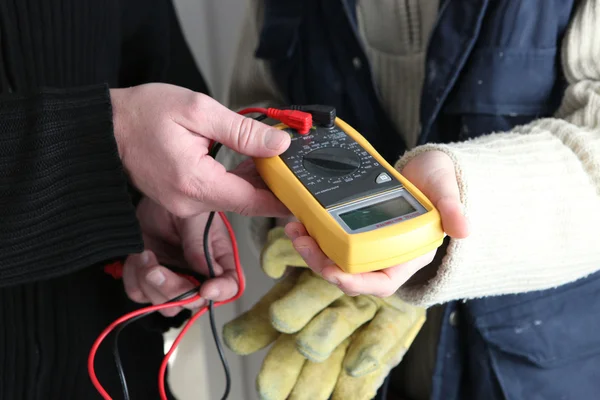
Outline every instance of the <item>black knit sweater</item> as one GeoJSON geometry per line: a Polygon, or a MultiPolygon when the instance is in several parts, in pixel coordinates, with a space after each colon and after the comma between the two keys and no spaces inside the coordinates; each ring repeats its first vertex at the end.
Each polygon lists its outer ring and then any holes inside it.
{"type": "MultiPolygon", "coordinates": [[[[126,177],[118,156],[112,128],[112,114],[108,88],[131,86],[149,82],[167,82],[203,92],[208,92],[184,40],[170,0],[0,0],[0,400],[99,399],[87,377],[86,360],[88,351],[95,338],[112,320],[137,307],[126,298],[121,283],[102,274],[104,263],[144,249],[126,177]]],[[[173,321],[155,317],[143,325],[137,324],[125,331],[121,347],[133,399],[157,399],[157,373],[162,353],[162,331],[173,321]]],[[[102,346],[97,363],[99,377],[116,400],[120,398],[118,382],[108,346],[102,346]]]]}

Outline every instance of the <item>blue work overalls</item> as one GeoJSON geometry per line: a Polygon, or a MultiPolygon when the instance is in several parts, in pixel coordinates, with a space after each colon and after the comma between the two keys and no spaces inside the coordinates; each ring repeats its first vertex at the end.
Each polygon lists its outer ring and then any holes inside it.
{"type": "MultiPolygon", "coordinates": [[[[561,72],[560,55],[561,40],[577,4],[575,0],[447,0],[441,2],[439,18],[429,44],[422,98],[420,143],[464,140],[495,131],[504,131],[537,118],[550,116],[559,106],[566,84],[561,72]]],[[[551,290],[447,303],[438,346],[432,396],[434,400],[482,399],[565,400],[600,399],[600,273],[585,279],[551,290]]],[[[392,163],[405,151],[404,145],[382,108],[357,31],[355,0],[266,0],[265,19],[256,56],[269,62],[278,86],[290,104],[328,104],[336,107],[339,116],[356,128],[392,163]]]]}
{"type": "MultiPolygon", "coordinates": [[[[439,19],[429,45],[421,108],[421,130],[419,143],[463,140],[496,131],[504,131],[537,118],[549,116],[558,108],[566,86],[560,67],[561,40],[578,3],[574,0],[447,0],[441,2],[439,19]]],[[[439,342],[431,398],[435,400],[482,399],[565,400],[600,399],[600,273],[552,290],[447,303],[439,342]]],[[[336,107],[339,116],[356,128],[392,163],[404,152],[404,145],[382,108],[357,31],[355,0],[266,0],[264,23],[256,56],[269,62],[277,85],[290,104],[328,104],[336,107]]]]}

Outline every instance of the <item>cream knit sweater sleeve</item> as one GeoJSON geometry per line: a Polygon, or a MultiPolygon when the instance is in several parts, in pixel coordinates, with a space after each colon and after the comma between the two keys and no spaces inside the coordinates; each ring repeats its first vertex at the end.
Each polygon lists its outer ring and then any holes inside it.
{"type": "Polygon", "coordinates": [[[531,291],[555,287],[581,278],[600,269],[600,41],[600,0],[583,0],[578,9],[563,42],[563,68],[570,84],[556,118],[539,120],[505,133],[498,133],[461,143],[442,145],[431,144],[419,147],[404,155],[396,165],[400,169],[415,156],[426,151],[444,151],[454,162],[464,209],[472,227],[472,234],[464,240],[451,240],[446,254],[434,277],[425,284],[402,287],[398,293],[404,299],[418,304],[429,305],[453,300],[531,291]]]}
{"type": "MultiPolygon", "coordinates": [[[[465,212],[471,223],[472,233],[466,240],[451,240],[446,254],[432,279],[423,284],[407,285],[397,292],[401,297],[416,304],[427,305],[461,299],[538,290],[566,284],[600,269],[600,244],[597,239],[600,228],[600,43],[596,39],[600,34],[600,0],[582,0],[563,43],[563,65],[570,84],[556,118],[540,120],[505,133],[497,133],[463,143],[421,146],[404,155],[397,165],[400,169],[413,157],[425,151],[439,150],[449,155],[454,162],[465,212]]],[[[239,50],[235,76],[230,93],[233,109],[261,102],[281,101],[281,97],[271,79],[266,64],[252,57],[256,46],[262,11],[261,0],[250,0],[249,20],[239,50]]],[[[267,228],[263,219],[253,219],[244,235],[255,240],[257,255],[264,241],[255,235],[267,228]]]]}

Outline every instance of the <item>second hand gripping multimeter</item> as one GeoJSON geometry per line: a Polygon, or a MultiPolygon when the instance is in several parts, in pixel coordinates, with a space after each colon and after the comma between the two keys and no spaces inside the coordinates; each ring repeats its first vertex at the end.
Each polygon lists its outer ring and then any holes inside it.
{"type": "Polygon", "coordinates": [[[440,215],[433,205],[419,190],[383,159],[371,145],[357,131],[340,119],[332,115],[330,123],[315,126],[306,134],[300,134],[295,130],[282,124],[275,126],[290,133],[292,143],[286,152],[276,157],[255,159],[257,170],[269,188],[304,226],[326,255],[344,271],[352,274],[380,270],[408,261],[433,250],[442,244],[444,237],[440,215]]]}

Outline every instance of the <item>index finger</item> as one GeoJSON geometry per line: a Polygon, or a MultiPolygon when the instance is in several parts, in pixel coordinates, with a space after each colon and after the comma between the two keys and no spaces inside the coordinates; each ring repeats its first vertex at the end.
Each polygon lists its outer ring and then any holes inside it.
{"type": "Polygon", "coordinates": [[[301,255],[311,270],[320,275],[329,282],[339,287],[346,295],[355,296],[360,294],[373,295],[379,297],[387,297],[396,292],[398,288],[414,275],[420,269],[431,262],[435,254],[435,251],[416,258],[405,263],[377,271],[357,274],[348,274],[342,270],[324,254],[314,239],[309,236],[304,226],[299,223],[290,223],[286,228],[286,232],[293,240],[294,247],[301,255]]]}
{"type": "Polygon", "coordinates": [[[382,270],[357,274],[349,274],[344,272],[336,266],[328,266],[323,269],[322,274],[325,279],[330,280],[337,281],[341,290],[350,295],[362,294],[371,295],[384,298],[392,295],[420,269],[431,262],[435,252],[432,252],[414,259],[405,263],[387,268],[382,270]]]}
{"type": "Polygon", "coordinates": [[[202,194],[200,200],[211,206],[213,210],[233,212],[246,216],[254,216],[277,217],[289,215],[289,211],[276,197],[271,191],[264,187],[257,187],[236,174],[226,171],[225,167],[210,157],[205,157],[200,163],[199,167],[201,171],[206,171],[198,185],[197,191],[202,194]]]}
{"type": "Polygon", "coordinates": [[[208,300],[219,301],[223,301],[231,299],[237,293],[239,286],[237,276],[235,271],[226,271],[221,275],[207,281],[203,284],[200,290],[200,296],[208,300]]]}

